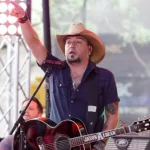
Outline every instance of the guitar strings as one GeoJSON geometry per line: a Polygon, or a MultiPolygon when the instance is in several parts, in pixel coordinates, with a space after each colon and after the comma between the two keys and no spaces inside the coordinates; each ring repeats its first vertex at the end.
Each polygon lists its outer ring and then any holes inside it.
{"type": "Polygon", "coordinates": [[[61,141],[55,142],[47,144],[41,144],[45,147],[44,148],[48,149],[46,148],[50,149],[48,148],[53,149],[55,147],[59,148],[58,149],[63,147],[64,148],[69,148],[69,146],[68,142],[65,142],[68,140],[63,140],[61,141]]]}
{"type": "MultiPolygon", "coordinates": [[[[43,141],[42,143],[41,141],[42,144],[39,144],[45,147],[43,148],[52,148],[56,147],[59,148],[63,148],[61,147],[66,148],[64,147],[69,148],[70,146],[69,147],[70,143],[70,140],[63,140],[59,141],[47,144],[43,144],[43,141]]],[[[78,141],[75,142],[73,143],[76,143],[78,141]]],[[[78,143],[79,143],[80,142],[78,142],[78,143]]]]}

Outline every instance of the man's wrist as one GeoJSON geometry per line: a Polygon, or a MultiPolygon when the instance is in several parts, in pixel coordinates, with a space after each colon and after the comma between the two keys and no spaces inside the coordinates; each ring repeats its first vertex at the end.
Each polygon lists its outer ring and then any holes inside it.
{"type": "Polygon", "coordinates": [[[93,148],[97,149],[95,150],[100,150],[104,149],[106,144],[105,143],[104,141],[97,141],[93,146],[93,148]]]}
{"type": "Polygon", "coordinates": [[[25,13],[24,17],[20,18],[18,18],[18,22],[23,24],[24,23],[29,19],[26,13],[25,13]]]}

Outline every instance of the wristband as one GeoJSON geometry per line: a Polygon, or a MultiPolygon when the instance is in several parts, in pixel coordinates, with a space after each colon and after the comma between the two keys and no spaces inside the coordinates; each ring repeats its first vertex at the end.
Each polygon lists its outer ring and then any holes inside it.
{"type": "Polygon", "coordinates": [[[28,20],[28,17],[26,13],[25,13],[24,17],[20,18],[18,18],[18,22],[23,24],[24,23],[28,20]]]}
{"type": "Polygon", "coordinates": [[[97,142],[93,145],[93,149],[94,148],[97,150],[104,150],[104,149],[106,145],[103,141],[99,141],[97,142]]]}

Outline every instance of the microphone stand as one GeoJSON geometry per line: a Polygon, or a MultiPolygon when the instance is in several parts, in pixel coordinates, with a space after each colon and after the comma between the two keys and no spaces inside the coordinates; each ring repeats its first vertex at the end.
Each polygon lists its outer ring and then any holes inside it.
{"type": "Polygon", "coordinates": [[[47,76],[46,78],[45,82],[46,81],[45,85],[46,93],[46,117],[49,118],[50,116],[50,106],[51,108],[50,103],[50,94],[49,83],[49,79],[47,76]]]}
{"type": "Polygon", "coordinates": [[[23,139],[24,131],[23,133],[24,129],[24,125],[25,121],[23,118],[24,115],[34,96],[35,96],[41,86],[45,79],[45,78],[50,76],[50,73],[52,69],[52,66],[49,66],[46,71],[44,76],[40,83],[34,92],[25,108],[24,108],[19,117],[15,123],[11,131],[10,130],[10,135],[12,135],[14,131],[18,126],[20,123],[20,131],[19,146],[19,150],[23,150],[24,149],[23,145],[24,147],[23,143],[24,137],[23,139]]]}

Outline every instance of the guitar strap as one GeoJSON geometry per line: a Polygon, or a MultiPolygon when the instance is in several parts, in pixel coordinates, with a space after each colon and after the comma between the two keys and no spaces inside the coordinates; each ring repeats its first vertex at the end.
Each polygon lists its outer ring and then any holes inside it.
{"type": "Polygon", "coordinates": [[[88,97],[88,114],[87,112],[88,131],[90,133],[100,132],[102,130],[104,122],[104,119],[103,114],[100,118],[99,116],[102,114],[103,110],[102,103],[103,97],[102,90],[99,86],[99,74],[94,73],[96,72],[91,72],[90,76],[89,77],[88,97]]]}

